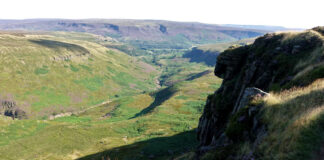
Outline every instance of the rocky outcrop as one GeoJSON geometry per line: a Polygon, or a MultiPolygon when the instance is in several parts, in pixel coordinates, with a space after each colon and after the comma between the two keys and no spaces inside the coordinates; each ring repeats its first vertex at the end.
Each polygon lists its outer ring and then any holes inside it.
{"type": "MultiPolygon", "coordinates": [[[[218,150],[229,149],[225,147],[244,141],[249,141],[256,147],[259,142],[266,134],[266,124],[262,124],[260,117],[260,110],[263,106],[262,99],[269,94],[265,92],[291,87],[292,82],[295,85],[305,85],[296,79],[296,75],[300,75],[303,70],[307,68],[308,65],[321,64],[323,60],[319,60],[323,54],[315,53],[315,50],[322,47],[323,43],[321,35],[315,30],[309,30],[302,33],[290,34],[281,33],[279,34],[268,34],[257,39],[254,44],[226,50],[218,56],[215,71],[215,75],[223,79],[221,87],[213,94],[208,96],[205,108],[203,114],[200,119],[198,129],[198,139],[200,143],[197,153],[198,157],[211,150],[217,151],[218,150]]],[[[230,156],[234,159],[253,159],[253,153],[244,157],[235,157],[235,154],[225,155],[224,159],[230,156]]]]}
{"type": "Polygon", "coordinates": [[[0,102],[0,114],[4,115],[5,116],[12,117],[14,119],[26,119],[27,117],[27,116],[26,112],[21,109],[18,106],[17,108],[16,102],[13,101],[3,100],[1,101],[0,102]]]}

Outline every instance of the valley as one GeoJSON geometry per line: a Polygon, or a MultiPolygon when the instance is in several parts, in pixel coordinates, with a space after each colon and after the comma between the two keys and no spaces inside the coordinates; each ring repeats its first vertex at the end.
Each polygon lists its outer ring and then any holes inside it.
{"type": "Polygon", "coordinates": [[[0,33],[1,59],[1,75],[0,79],[2,112],[1,120],[0,145],[0,159],[96,159],[109,158],[127,159],[131,158],[142,159],[163,159],[180,156],[184,153],[193,151],[198,143],[195,137],[195,130],[207,96],[220,86],[221,80],[213,75],[213,68],[203,63],[190,62],[190,60],[183,55],[191,49],[153,48],[145,49],[122,42],[110,37],[106,37],[89,33],[70,32],[18,31],[4,31],[0,33]],[[122,50],[120,46],[130,48],[133,50],[122,50]],[[186,144],[179,148],[179,141],[186,144]],[[4,102],[11,102],[14,106],[9,106],[4,102]],[[20,154],[15,154],[18,149],[20,154]]]}
{"type": "Polygon", "coordinates": [[[318,156],[318,149],[322,147],[323,115],[322,91],[323,87],[323,27],[295,32],[273,32],[284,28],[275,26],[213,25],[200,23],[145,20],[103,20],[97,19],[77,20],[43,19],[0,21],[0,159],[11,160],[21,159],[80,160],[150,160],[225,159],[308,159],[318,156]]]}

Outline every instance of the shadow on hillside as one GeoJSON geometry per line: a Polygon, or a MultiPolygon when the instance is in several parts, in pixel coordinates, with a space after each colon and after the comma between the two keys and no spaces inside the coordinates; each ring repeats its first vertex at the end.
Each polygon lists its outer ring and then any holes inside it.
{"type": "Polygon", "coordinates": [[[207,70],[199,73],[189,75],[191,76],[186,79],[184,80],[189,81],[194,80],[208,74],[212,72],[211,70],[207,70]]]}
{"type": "Polygon", "coordinates": [[[209,66],[215,66],[217,57],[218,56],[220,52],[214,51],[216,52],[205,51],[197,48],[197,47],[193,47],[191,51],[189,51],[183,55],[183,58],[189,58],[189,60],[190,62],[203,63],[209,66]]]}
{"type": "Polygon", "coordinates": [[[29,40],[30,42],[49,48],[56,49],[63,48],[68,50],[69,51],[75,52],[79,53],[83,55],[91,53],[87,50],[87,49],[81,46],[74,44],[62,42],[50,40],[40,39],[38,40],[29,40]]]}
{"type": "Polygon", "coordinates": [[[182,153],[191,151],[195,149],[199,142],[196,139],[196,132],[193,130],[189,131],[183,132],[173,136],[167,137],[162,137],[154,138],[132,144],[119,147],[108,150],[83,157],[82,157],[77,160],[108,160],[108,156],[112,160],[119,159],[117,160],[128,159],[136,160],[155,159],[172,159],[173,156],[177,156],[182,153]]]}
{"type": "MultiPolygon", "coordinates": [[[[148,107],[144,109],[140,112],[138,113],[134,116],[129,119],[131,119],[144,115],[154,110],[157,106],[161,105],[161,104],[169,99],[175,94],[176,90],[176,88],[172,85],[155,93],[154,95],[155,99],[154,100],[148,107]]],[[[199,78],[212,72],[211,70],[208,70],[201,72],[193,74],[192,74],[187,78],[181,81],[190,81],[199,78]]]]}
{"type": "Polygon", "coordinates": [[[155,99],[154,100],[148,107],[144,109],[140,112],[138,113],[133,117],[130,119],[135,118],[144,115],[150,112],[156,108],[156,107],[160,105],[164,102],[172,97],[176,91],[175,87],[171,86],[166,88],[165,88],[159,91],[154,94],[155,99]]]}

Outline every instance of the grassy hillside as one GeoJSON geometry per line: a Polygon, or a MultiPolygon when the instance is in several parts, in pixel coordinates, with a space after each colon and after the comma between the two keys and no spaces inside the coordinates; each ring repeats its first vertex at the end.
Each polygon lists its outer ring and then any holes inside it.
{"type": "Polygon", "coordinates": [[[86,33],[66,32],[1,32],[0,37],[0,81],[1,101],[0,105],[6,106],[8,102],[15,102],[17,107],[28,113],[28,119],[19,120],[0,115],[0,159],[51,159],[55,160],[86,159],[100,159],[108,157],[122,159],[168,159],[182,155],[182,153],[194,150],[197,144],[195,136],[195,130],[205,102],[205,98],[220,86],[221,80],[213,75],[211,67],[197,63],[192,63],[187,59],[182,57],[184,50],[165,49],[135,57],[130,56],[118,50],[105,47],[117,45],[130,46],[111,38],[86,33]],[[186,145],[178,147],[180,142],[186,145]],[[56,117],[51,115],[62,115],[56,117]]]}
{"type": "Polygon", "coordinates": [[[108,49],[98,44],[85,39],[92,36],[88,35],[78,36],[83,38],[77,38],[72,34],[61,34],[51,35],[43,33],[36,34],[22,33],[1,33],[0,36],[0,100],[16,102],[18,107],[28,113],[29,117],[34,117],[47,116],[52,114],[83,109],[115,98],[121,96],[138,93],[145,91],[154,90],[156,86],[154,79],[157,75],[155,68],[123,53],[113,49],[108,49]]]}
{"type": "Polygon", "coordinates": [[[206,52],[222,52],[232,46],[239,45],[245,45],[252,44],[256,38],[256,37],[252,38],[249,38],[236,41],[223,43],[219,43],[211,44],[201,45],[197,46],[197,49],[202,50],[206,52]]]}
{"type": "Polygon", "coordinates": [[[167,159],[181,154],[194,149],[197,144],[194,129],[196,127],[204,105],[206,96],[219,87],[221,80],[210,73],[201,77],[197,77],[187,81],[178,82],[171,86],[151,93],[138,94],[133,96],[123,96],[106,105],[91,109],[78,115],[58,118],[54,120],[14,120],[0,116],[1,128],[0,135],[0,159],[54,159],[67,160],[80,158],[83,159],[101,159],[108,156],[113,159],[118,158],[119,160],[126,159],[167,159]],[[185,145],[179,145],[180,142],[185,145]],[[19,154],[15,153],[19,150],[19,154]]]}

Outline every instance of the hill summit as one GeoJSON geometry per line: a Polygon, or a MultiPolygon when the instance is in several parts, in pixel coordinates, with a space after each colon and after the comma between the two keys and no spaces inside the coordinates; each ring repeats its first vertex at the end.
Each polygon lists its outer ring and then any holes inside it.
{"type": "Polygon", "coordinates": [[[53,31],[84,32],[111,37],[119,41],[128,43],[140,48],[147,49],[157,48],[168,49],[185,49],[190,47],[194,44],[203,44],[233,41],[246,38],[250,38],[262,35],[270,31],[259,29],[253,29],[216,25],[191,22],[179,22],[156,20],[133,20],[111,19],[97,19],[75,20],[49,19],[42,20],[38,19],[34,19],[30,20],[24,20],[0,21],[0,30],[22,30],[45,31],[53,31]]]}

